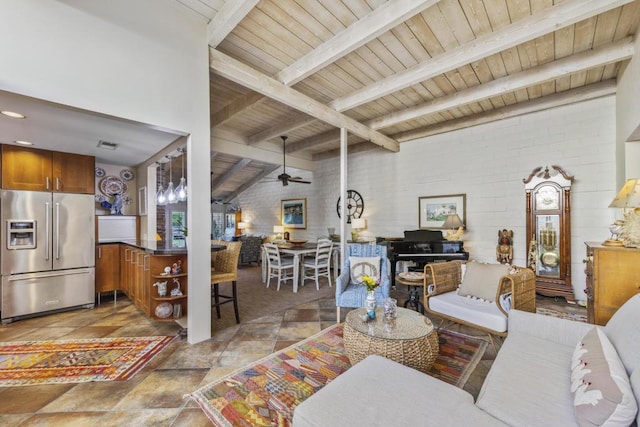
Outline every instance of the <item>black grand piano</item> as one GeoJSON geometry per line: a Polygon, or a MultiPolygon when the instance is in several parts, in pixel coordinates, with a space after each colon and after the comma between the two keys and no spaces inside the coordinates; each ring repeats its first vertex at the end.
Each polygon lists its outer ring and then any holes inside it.
{"type": "Polygon", "coordinates": [[[410,230],[404,232],[404,239],[400,240],[388,240],[383,242],[387,247],[387,254],[391,264],[391,284],[395,287],[396,267],[397,261],[412,261],[417,264],[412,270],[416,270],[423,271],[425,264],[438,261],[461,260],[468,260],[469,254],[463,250],[463,241],[448,241],[443,239],[442,232],[438,231],[424,230],[410,230]]]}

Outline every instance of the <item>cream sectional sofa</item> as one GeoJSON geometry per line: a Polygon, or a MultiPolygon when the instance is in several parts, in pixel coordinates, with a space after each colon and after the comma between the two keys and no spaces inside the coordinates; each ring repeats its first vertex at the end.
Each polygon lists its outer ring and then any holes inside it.
{"type": "Polygon", "coordinates": [[[628,425],[640,421],[637,411],[640,393],[640,295],[635,295],[621,307],[605,327],[513,310],[509,317],[509,332],[486,378],[476,402],[470,394],[463,390],[379,356],[370,356],[347,371],[296,408],[293,420],[294,427],[343,426],[568,426],[585,425],[585,417],[602,417],[595,425],[599,425],[603,419],[610,425],[628,425]],[[607,363],[594,362],[588,357],[598,357],[598,348],[602,349],[607,363]],[[605,398],[588,401],[598,392],[605,398]],[[592,383],[591,390],[585,391],[583,384],[592,383]],[[583,403],[574,407],[575,400],[583,403]],[[617,387],[610,388],[612,381],[617,387]]]}

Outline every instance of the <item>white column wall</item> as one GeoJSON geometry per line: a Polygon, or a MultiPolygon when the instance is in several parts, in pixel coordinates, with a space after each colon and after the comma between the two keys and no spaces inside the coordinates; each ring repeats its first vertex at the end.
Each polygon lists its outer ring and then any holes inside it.
{"type": "Polygon", "coordinates": [[[210,337],[210,301],[209,182],[210,133],[209,126],[209,74],[206,24],[189,13],[175,1],[165,0],[90,0],[84,1],[0,0],[0,89],[127,119],[191,135],[188,142],[189,182],[189,224],[201,224],[197,232],[189,233],[189,342],[196,342],[210,337]]]}
{"type": "MultiPolygon", "coordinates": [[[[504,120],[401,144],[400,152],[395,154],[380,150],[349,155],[349,188],[361,192],[365,203],[364,215],[368,228],[362,232],[362,236],[402,236],[402,231],[418,228],[418,197],[465,193],[467,200],[466,214],[468,230],[464,235],[465,249],[470,252],[470,259],[487,262],[496,262],[495,249],[498,242],[498,230],[505,228],[514,230],[514,264],[526,266],[525,215],[525,197],[523,181],[535,167],[558,165],[575,177],[572,189],[572,279],[576,298],[583,300],[585,282],[584,267],[585,241],[602,241],[609,237],[608,226],[615,217],[615,210],[607,208],[616,193],[615,134],[615,96],[609,97],[504,120]]],[[[311,239],[327,233],[326,227],[338,227],[339,223],[335,207],[339,191],[339,158],[322,161],[311,177],[313,184],[283,187],[278,183],[258,184],[241,195],[240,202],[244,215],[251,215],[254,233],[271,234],[273,225],[278,223],[280,198],[307,197],[308,211],[308,228],[305,233],[295,232],[296,237],[311,239]]]]}

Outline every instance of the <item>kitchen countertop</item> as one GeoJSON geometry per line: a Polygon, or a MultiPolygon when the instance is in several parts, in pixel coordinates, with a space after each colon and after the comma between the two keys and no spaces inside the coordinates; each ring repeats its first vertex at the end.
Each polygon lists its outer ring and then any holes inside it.
{"type": "Polygon", "coordinates": [[[122,239],[124,240],[98,242],[98,245],[109,244],[124,244],[136,247],[136,248],[141,249],[148,253],[155,255],[186,255],[188,252],[186,247],[181,248],[173,247],[171,246],[171,242],[162,240],[160,241],[152,240],[130,239],[122,239]]]}

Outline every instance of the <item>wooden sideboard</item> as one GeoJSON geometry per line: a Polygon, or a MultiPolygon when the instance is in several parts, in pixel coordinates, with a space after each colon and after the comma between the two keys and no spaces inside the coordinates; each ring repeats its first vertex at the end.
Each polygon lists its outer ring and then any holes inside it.
{"type": "Polygon", "coordinates": [[[632,296],[640,291],[640,249],[620,247],[603,246],[599,243],[591,242],[586,242],[586,285],[588,322],[600,325],[606,324],[616,311],[623,304],[632,296]]]}

